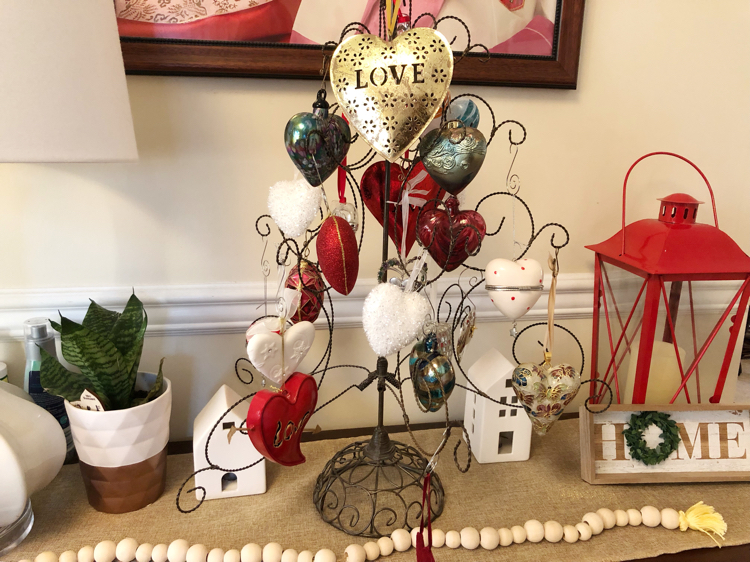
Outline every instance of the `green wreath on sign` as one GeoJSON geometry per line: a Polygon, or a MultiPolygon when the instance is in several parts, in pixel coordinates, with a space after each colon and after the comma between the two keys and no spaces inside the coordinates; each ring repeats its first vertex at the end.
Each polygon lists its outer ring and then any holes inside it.
{"type": "Polygon", "coordinates": [[[626,440],[631,458],[642,462],[647,465],[656,465],[667,459],[672,452],[676,450],[681,439],[676,422],[670,418],[669,414],[651,411],[632,414],[629,423],[629,427],[622,432],[626,440]],[[649,447],[643,437],[644,430],[653,424],[657,426],[661,431],[662,442],[655,448],[649,447]]]}

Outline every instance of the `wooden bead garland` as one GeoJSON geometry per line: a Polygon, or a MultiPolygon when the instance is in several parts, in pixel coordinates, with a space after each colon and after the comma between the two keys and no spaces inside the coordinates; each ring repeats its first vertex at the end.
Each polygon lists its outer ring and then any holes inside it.
{"type": "MultiPolygon", "coordinates": [[[[183,539],[176,540],[168,545],[144,543],[139,545],[135,539],[127,538],[116,544],[112,541],[102,541],[94,547],[85,546],[77,552],[67,550],[58,557],[51,551],[41,552],[33,562],[188,562],[363,562],[389,556],[393,551],[404,552],[412,548],[419,530],[415,529],[410,533],[404,529],[396,529],[391,536],[368,542],[364,545],[352,544],[345,549],[344,558],[338,559],[335,553],[328,549],[322,549],[313,554],[309,549],[298,553],[293,549],[283,549],[279,543],[268,543],[263,547],[253,543],[245,545],[241,551],[232,549],[225,552],[220,548],[209,549],[201,544],[190,545],[183,539]]],[[[432,548],[447,547],[453,549],[460,547],[471,550],[481,547],[487,551],[525,542],[537,543],[545,540],[551,543],[585,541],[609,528],[642,525],[649,527],[662,526],[669,530],[693,528],[707,533],[706,528],[723,538],[726,528],[723,518],[710,507],[700,502],[688,510],[687,514],[670,508],[658,509],[652,506],[645,506],[641,509],[615,510],[604,508],[584,514],[581,522],[571,525],[563,525],[556,521],[548,521],[543,524],[537,520],[529,520],[522,526],[518,525],[507,528],[484,527],[479,531],[472,527],[444,532],[438,529],[432,531],[432,548]]],[[[427,545],[427,530],[424,530],[427,545]]]]}

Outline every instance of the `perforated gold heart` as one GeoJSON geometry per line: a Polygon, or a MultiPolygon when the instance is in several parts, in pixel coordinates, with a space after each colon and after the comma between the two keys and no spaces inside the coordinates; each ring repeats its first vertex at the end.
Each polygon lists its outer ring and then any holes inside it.
{"type": "Polygon", "coordinates": [[[378,153],[392,163],[399,158],[421,134],[437,113],[450,84],[453,70],[453,55],[449,44],[441,33],[430,28],[415,28],[397,37],[390,43],[370,34],[352,36],[337,47],[331,61],[330,76],[334,94],[349,121],[378,153]]]}

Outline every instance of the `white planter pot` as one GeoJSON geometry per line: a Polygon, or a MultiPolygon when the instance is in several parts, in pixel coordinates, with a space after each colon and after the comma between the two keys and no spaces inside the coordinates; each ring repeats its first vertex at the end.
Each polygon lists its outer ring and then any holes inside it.
{"type": "MultiPolygon", "coordinates": [[[[145,404],[123,410],[91,411],[76,408],[66,401],[65,406],[70,422],[71,430],[90,504],[98,510],[110,513],[122,513],[139,509],[158,499],[163,491],[166,477],[166,448],[169,437],[169,422],[171,411],[172,394],[170,381],[164,377],[163,390],[157,398],[145,404]]],[[[157,376],[150,373],[138,373],[136,388],[149,389],[157,376]]]]}

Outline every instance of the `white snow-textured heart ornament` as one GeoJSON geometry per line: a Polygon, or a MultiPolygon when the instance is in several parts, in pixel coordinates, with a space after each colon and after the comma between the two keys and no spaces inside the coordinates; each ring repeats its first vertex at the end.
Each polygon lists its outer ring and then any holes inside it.
{"type": "Polygon", "coordinates": [[[349,121],[378,153],[391,162],[397,160],[422,133],[440,109],[452,78],[453,68],[453,54],[449,43],[441,33],[431,28],[421,27],[412,29],[387,42],[374,35],[362,34],[351,36],[338,46],[331,59],[330,76],[334,94],[349,121]]]}
{"type": "Polygon", "coordinates": [[[305,179],[299,178],[291,181],[280,181],[269,188],[268,205],[269,213],[278,227],[286,236],[294,238],[302,235],[315,217],[319,209],[321,200],[321,189],[310,185],[305,179]]]}
{"type": "Polygon", "coordinates": [[[365,301],[363,309],[363,325],[366,336],[371,347],[378,356],[384,357],[399,351],[414,340],[419,335],[430,312],[430,305],[428,300],[421,294],[411,291],[405,291],[395,285],[388,283],[381,283],[370,292],[365,301]]]}
{"type": "Polygon", "coordinates": [[[295,372],[298,366],[307,354],[313,342],[315,335],[315,329],[312,323],[306,321],[300,322],[288,328],[281,334],[274,330],[278,323],[278,319],[270,318],[271,322],[259,322],[250,329],[247,334],[247,352],[249,360],[258,371],[277,386],[281,386],[289,375],[295,372]]]}

